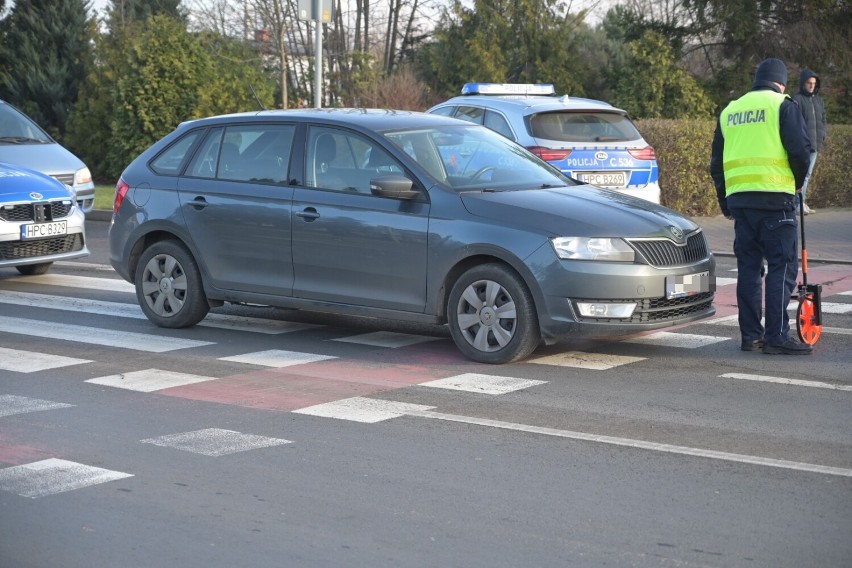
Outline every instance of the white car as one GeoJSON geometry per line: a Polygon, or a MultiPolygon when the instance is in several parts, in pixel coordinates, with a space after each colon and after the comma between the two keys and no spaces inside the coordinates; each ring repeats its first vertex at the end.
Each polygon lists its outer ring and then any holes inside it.
{"type": "Polygon", "coordinates": [[[54,261],[83,257],[89,255],[85,234],[85,216],[76,203],[72,189],[53,178],[36,171],[0,162],[0,268],[15,267],[23,275],[44,274],[54,261]]]}

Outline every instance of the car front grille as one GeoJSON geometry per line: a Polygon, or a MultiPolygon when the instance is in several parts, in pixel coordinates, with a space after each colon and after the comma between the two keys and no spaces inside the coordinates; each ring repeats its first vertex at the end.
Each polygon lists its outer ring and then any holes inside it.
{"type": "Polygon", "coordinates": [[[72,173],[68,174],[58,174],[50,176],[65,184],[71,186],[74,184],[74,179],[75,175],[72,173]]]}
{"type": "Polygon", "coordinates": [[[631,303],[636,302],[637,306],[629,320],[625,319],[582,318],[582,321],[606,323],[623,323],[634,324],[671,321],[676,321],[708,310],[712,305],[715,293],[705,292],[696,295],[673,299],[659,298],[638,300],[633,299],[615,300],[610,299],[602,300],[582,300],[586,302],[614,303],[618,302],[631,303]]]}
{"type": "Polygon", "coordinates": [[[26,259],[30,258],[64,253],[78,251],[83,248],[83,239],[80,233],[30,241],[12,241],[0,242],[0,261],[11,260],[26,259]]]}
{"type": "Polygon", "coordinates": [[[73,203],[64,203],[60,201],[46,203],[31,203],[14,205],[10,207],[0,207],[0,219],[12,222],[31,222],[36,220],[37,207],[43,207],[44,221],[50,221],[68,216],[73,206],[73,203]]]}
{"type": "Polygon", "coordinates": [[[668,267],[685,266],[705,260],[709,256],[706,240],[703,232],[699,231],[691,234],[684,245],[679,245],[668,239],[652,239],[644,240],[640,239],[628,240],[635,250],[640,253],[647,263],[655,267],[668,267]]]}

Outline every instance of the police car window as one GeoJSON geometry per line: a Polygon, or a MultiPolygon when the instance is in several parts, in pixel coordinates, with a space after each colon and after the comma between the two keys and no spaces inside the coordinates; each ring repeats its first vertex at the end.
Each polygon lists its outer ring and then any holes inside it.
{"type": "Polygon", "coordinates": [[[188,152],[200,135],[200,131],[194,131],[181,138],[170,146],[153,160],[149,166],[157,173],[163,175],[177,175],[180,171],[188,152]]]}
{"type": "Polygon", "coordinates": [[[445,106],[433,110],[431,113],[433,114],[445,116],[452,116],[455,111],[456,107],[454,106],[445,106]]]}
{"type": "Polygon", "coordinates": [[[495,131],[509,139],[514,141],[515,139],[514,135],[506,119],[500,114],[490,110],[485,111],[484,125],[490,129],[495,131]]]}
{"type": "Polygon", "coordinates": [[[483,108],[468,106],[459,106],[455,118],[467,121],[476,124],[483,124],[484,109],[483,108]]]}
{"type": "Polygon", "coordinates": [[[531,131],[533,136],[550,140],[570,142],[619,142],[636,140],[642,137],[631,121],[625,116],[617,113],[595,112],[556,112],[554,113],[540,113],[531,117],[530,122],[531,131]]]}

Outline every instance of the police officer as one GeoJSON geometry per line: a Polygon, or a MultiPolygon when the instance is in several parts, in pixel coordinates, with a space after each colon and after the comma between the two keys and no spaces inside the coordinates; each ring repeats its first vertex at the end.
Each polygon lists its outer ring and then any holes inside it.
{"type": "Polygon", "coordinates": [[[766,354],[811,354],[812,347],[790,338],[787,308],[796,284],[798,269],[796,203],[809,167],[811,147],[798,106],[784,93],[787,80],[787,68],[780,59],[762,60],[756,71],[752,90],[728,105],[720,115],[713,141],[710,168],[722,214],[735,222],[734,250],[738,265],[737,296],[742,351],[761,350],[766,354]],[[765,284],[765,326],[761,324],[763,287],[761,275],[765,258],[767,265],[765,284]]]}

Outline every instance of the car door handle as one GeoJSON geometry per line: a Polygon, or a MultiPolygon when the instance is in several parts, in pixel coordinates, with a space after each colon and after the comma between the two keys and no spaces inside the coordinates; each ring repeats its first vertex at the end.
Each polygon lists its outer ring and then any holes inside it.
{"type": "Polygon", "coordinates": [[[308,222],[312,222],[320,217],[320,214],[313,207],[309,207],[302,211],[296,213],[296,217],[297,216],[303,219],[308,222]]]}
{"type": "Polygon", "coordinates": [[[188,203],[194,208],[200,210],[207,206],[209,204],[203,196],[198,196],[188,203]]]}

